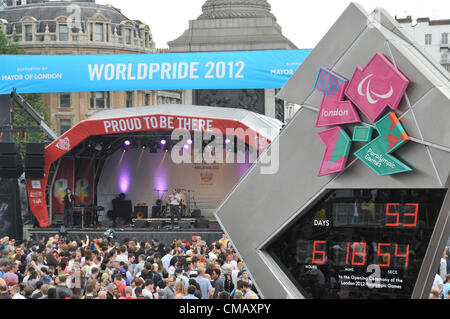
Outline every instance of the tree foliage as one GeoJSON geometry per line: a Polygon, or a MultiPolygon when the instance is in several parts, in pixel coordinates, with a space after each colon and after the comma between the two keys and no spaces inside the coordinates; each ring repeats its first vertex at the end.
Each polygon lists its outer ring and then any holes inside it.
{"type": "MultiPolygon", "coordinates": [[[[50,116],[42,99],[41,94],[21,94],[22,97],[43,117],[47,125],[50,125],[50,116]]],[[[0,55],[13,55],[26,54],[25,50],[19,47],[18,44],[12,42],[8,40],[1,28],[0,31],[0,55]]],[[[15,107],[14,122],[14,126],[37,126],[36,122],[33,121],[30,116],[19,107],[15,107]]],[[[16,136],[16,141],[21,142],[39,142],[43,141],[43,134],[37,133],[26,134],[26,139],[24,134],[22,134],[17,138],[16,136]]]]}

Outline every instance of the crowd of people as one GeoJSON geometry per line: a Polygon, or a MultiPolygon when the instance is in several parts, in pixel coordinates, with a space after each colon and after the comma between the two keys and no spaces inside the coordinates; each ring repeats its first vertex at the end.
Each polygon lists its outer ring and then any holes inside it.
{"type": "Polygon", "coordinates": [[[111,236],[91,239],[87,236],[80,242],[72,241],[57,234],[53,237],[19,243],[7,237],[0,240],[0,299],[259,299],[248,273],[225,235],[219,240],[208,244],[199,237],[193,237],[192,241],[180,240],[169,243],[163,243],[156,240],[140,242],[133,238],[125,240],[121,243],[111,236]]]}
{"type": "Polygon", "coordinates": [[[439,268],[435,276],[432,288],[429,299],[450,299],[450,249],[446,249],[440,261],[439,268]]]}

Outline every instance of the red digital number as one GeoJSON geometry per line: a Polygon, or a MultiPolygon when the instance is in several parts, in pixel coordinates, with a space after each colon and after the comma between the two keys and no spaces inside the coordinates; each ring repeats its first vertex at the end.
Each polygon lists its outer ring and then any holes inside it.
{"type": "Polygon", "coordinates": [[[317,250],[316,249],[316,245],[319,244],[326,244],[326,241],[314,241],[313,249],[312,262],[316,264],[324,264],[325,262],[325,258],[326,254],[325,251],[317,250]],[[317,261],[315,257],[317,253],[318,254],[322,255],[322,259],[317,261]]]}
{"type": "Polygon", "coordinates": [[[415,208],[415,209],[414,213],[405,213],[404,216],[414,216],[414,223],[412,224],[405,224],[402,226],[407,227],[416,227],[417,225],[418,212],[419,208],[419,204],[417,203],[409,203],[405,205],[408,206],[414,206],[415,208]]]}
{"type": "Polygon", "coordinates": [[[399,214],[397,213],[392,213],[389,211],[391,206],[398,206],[401,204],[397,203],[390,203],[386,204],[386,216],[395,216],[396,218],[396,222],[395,224],[391,223],[386,223],[386,227],[398,227],[399,225],[399,214]]]}
{"type": "Polygon", "coordinates": [[[366,243],[362,242],[356,242],[354,243],[353,244],[353,248],[352,261],[352,265],[355,265],[360,266],[365,265],[366,253],[366,243]],[[363,257],[362,262],[355,262],[355,256],[361,256],[363,257]],[[363,251],[361,252],[357,250],[356,246],[363,246],[363,251]]]}
{"type": "Polygon", "coordinates": [[[346,264],[349,264],[349,258],[350,246],[351,244],[349,243],[351,242],[347,243],[347,251],[346,260],[346,264]]]}
{"type": "Polygon", "coordinates": [[[390,267],[390,261],[391,255],[388,253],[380,253],[381,247],[385,246],[389,247],[392,245],[389,243],[379,243],[378,246],[378,256],[383,257],[387,257],[387,263],[385,264],[378,264],[378,266],[383,267],[390,267]]]}
{"type": "Polygon", "coordinates": [[[409,245],[406,246],[406,253],[404,254],[398,254],[398,246],[400,245],[396,244],[395,249],[395,255],[396,257],[400,257],[405,258],[405,268],[409,267],[408,266],[409,256],[409,245]]]}

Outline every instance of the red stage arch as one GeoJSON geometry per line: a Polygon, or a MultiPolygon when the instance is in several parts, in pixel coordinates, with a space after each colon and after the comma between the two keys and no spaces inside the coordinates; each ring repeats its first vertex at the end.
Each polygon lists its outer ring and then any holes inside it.
{"type": "Polygon", "coordinates": [[[227,129],[241,129],[249,132],[257,138],[249,140],[249,145],[262,151],[258,140],[262,139],[269,143],[277,136],[282,126],[281,122],[268,117],[241,109],[236,109],[200,106],[176,105],[166,105],[162,106],[140,107],[134,108],[107,110],[96,113],[88,119],[81,122],[45,148],[45,179],[27,179],[27,185],[30,207],[31,211],[37,219],[41,227],[50,227],[50,221],[47,207],[46,188],[51,165],[85,140],[91,136],[115,134],[123,134],[159,130],[172,131],[178,129],[206,132],[217,129],[226,134],[227,129]]]}

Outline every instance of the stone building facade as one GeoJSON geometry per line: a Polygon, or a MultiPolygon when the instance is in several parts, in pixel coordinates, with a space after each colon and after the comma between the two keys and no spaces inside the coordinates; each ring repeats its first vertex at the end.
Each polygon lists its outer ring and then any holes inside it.
{"type": "MultiPolygon", "coordinates": [[[[148,54],[157,52],[149,26],[138,20],[132,20],[123,15],[119,9],[112,6],[95,4],[95,0],[73,1],[23,0],[6,0],[6,6],[0,12],[0,27],[10,41],[15,42],[29,54],[39,55],[102,54],[148,54]]],[[[61,134],[96,111],[111,108],[120,108],[162,104],[181,104],[181,92],[175,91],[112,91],[110,92],[80,92],[43,94],[43,100],[51,116],[51,127],[57,134],[61,134]]]]}
{"type": "Polygon", "coordinates": [[[450,19],[432,20],[429,18],[418,18],[415,23],[410,15],[405,18],[396,18],[397,22],[402,26],[404,30],[408,32],[415,41],[420,45],[439,63],[448,71],[450,72],[450,42],[449,38],[450,32],[450,19]]]}
{"type": "MultiPolygon", "coordinates": [[[[202,8],[202,14],[195,20],[189,21],[189,28],[178,38],[168,43],[171,52],[199,52],[232,51],[272,50],[298,49],[290,40],[283,36],[281,28],[271,11],[271,7],[267,0],[207,0],[202,8]]],[[[189,90],[184,92],[183,101],[186,104],[208,105],[212,106],[242,108],[246,109],[285,121],[286,117],[285,110],[290,107],[275,97],[277,91],[273,89],[243,90],[189,90]]]]}

